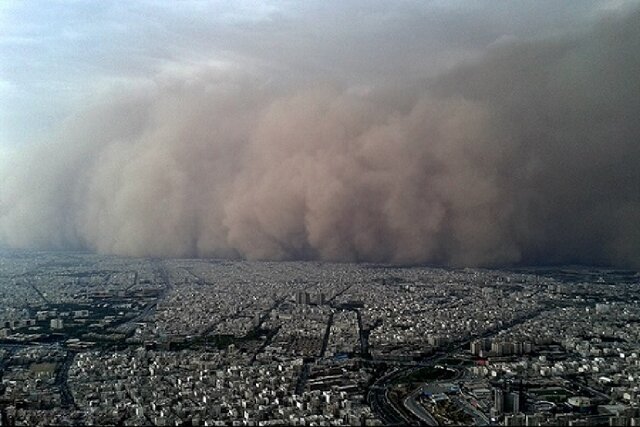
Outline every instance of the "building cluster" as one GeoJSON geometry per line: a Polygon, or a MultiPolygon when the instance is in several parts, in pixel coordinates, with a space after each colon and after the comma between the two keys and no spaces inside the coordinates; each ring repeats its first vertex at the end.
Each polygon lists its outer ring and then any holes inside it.
{"type": "Polygon", "coordinates": [[[470,351],[472,355],[482,357],[490,356],[516,355],[531,354],[534,349],[534,344],[530,341],[509,341],[486,338],[472,341],[470,345],[470,351]]]}
{"type": "MultiPolygon", "coordinates": [[[[500,342],[515,342],[522,338],[534,343],[534,351],[524,354],[488,352],[481,364],[469,370],[476,376],[492,379],[523,379],[526,384],[544,384],[544,387],[534,387],[535,393],[526,393],[529,408],[522,407],[521,416],[508,418],[511,425],[525,420],[525,412],[532,412],[550,425],[558,423],[568,425],[594,425],[609,421],[615,425],[636,425],[640,398],[640,324],[636,323],[640,316],[640,307],[637,302],[637,291],[634,285],[615,285],[591,285],[591,292],[585,294],[585,286],[575,285],[575,294],[566,287],[561,288],[565,296],[571,296],[572,304],[550,304],[547,310],[536,317],[510,328],[500,331],[494,339],[500,342]],[[558,391],[545,397],[552,400],[553,405],[546,405],[544,398],[537,396],[546,390],[558,391]]],[[[470,351],[477,356],[476,348],[472,342],[470,351]]],[[[558,301],[557,295],[550,294],[551,301],[558,301]]]]}
{"type": "Polygon", "coordinates": [[[186,350],[179,352],[149,351],[141,349],[112,354],[84,353],[77,356],[69,372],[69,382],[77,404],[88,409],[88,420],[101,423],[115,423],[122,419],[131,425],[178,425],[187,420],[196,425],[226,425],[232,423],[258,425],[305,425],[311,422],[330,421],[339,424],[349,424],[350,419],[366,416],[365,410],[349,400],[347,393],[336,389],[305,392],[299,395],[295,394],[295,385],[302,366],[302,359],[293,359],[286,361],[250,364],[246,357],[231,345],[230,349],[217,352],[201,352],[186,350]]]}
{"type": "Polygon", "coordinates": [[[640,402],[640,320],[638,273],[620,271],[564,269],[505,271],[472,269],[397,268],[386,266],[300,262],[264,262],[197,260],[132,260],[83,254],[24,253],[0,258],[0,421],[10,424],[131,425],[376,425],[388,422],[411,422],[492,425],[638,425],[640,402]]]}

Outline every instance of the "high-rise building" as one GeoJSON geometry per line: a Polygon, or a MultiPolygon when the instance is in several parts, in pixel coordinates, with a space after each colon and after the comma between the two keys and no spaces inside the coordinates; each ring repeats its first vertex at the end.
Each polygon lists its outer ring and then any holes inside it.
{"type": "Polygon", "coordinates": [[[491,346],[491,351],[494,355],[501,356],[503,355],[504,349],[504,344],[500,342],[493,342],[491,346]]]}
{"type": "Polygon", "coordinates": [[[527,354],[532,352],[533,350],[533,343],[529,342],[525,342],[523,345],[523,352],[527,354]]]}
{"type": "Polygon", "coordinates": [[[521,403],[520,394],[517,392],[510,392],[508,398],[508,408],[509,412],[516,414],[521,412],[521,403]]]}
{"type": "Polygon", "coordinates": [[[523,353],[523,343],[518,341],[513,343],[513,354],[519,355],[523,353]]]}
{"type": "Polygon", "coordinates": [[[529,427],[536,427],[541,426],[544,421],[544,417],[542,415],[536,414],[534,415],[526,415],[525,421],[525,425],[529,427]]]}
{"type": "Polygon", "coordinates": [[[326,294],[324,293],[320,293],[318,297],[318,303],[319,305],[323,305],[326,304],[326,294]]]}
{"type": "Polygon", "coordinates": [[[630,418],[625,416],[611,416],[613,417],[609,417],[609,425],[612,426],[618,427],[619,426],[623,427],[631,425],[630,424],[630,418]]]}
{"type": "Polygon", "coordinates": [[[296,295],[296,303],[299,304],[309,304],[310,300],[310,294],[304,291],[298,291],[296,295]]]}
{"type": "Polygon", "coordinates": [[[480,355],[483,349],[482,341],[478,340],[474,341],[472,341],[470,345],[470,351],[472,355],[480,355]]]}
{"type": "Polygon", "coordinates": [[[504,418],[504,425],[507,426],[524,426],[525,424],[525,415],[523,414],[520,414],[516,415],[510,415],[504,418]]]}
{"type": "Polygon", "coordinates": [[[495,389],[494,392],[494,404],[493,406],[496,413],[496,414],[500,414],[504,412],[504,395],[502,390],[500,389],[495,389]]]}
{"type": "Polygon", "coordinates": [[[53,329],[62,329],[63,327],[63,320],[59,318],[55,318],[50,320],[50,328],[53,329]]]}

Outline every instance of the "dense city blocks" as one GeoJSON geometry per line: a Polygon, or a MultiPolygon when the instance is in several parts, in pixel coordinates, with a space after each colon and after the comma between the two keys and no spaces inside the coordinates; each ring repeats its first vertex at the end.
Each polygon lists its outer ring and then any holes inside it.
{"type": "Polygon", "coordinates": [[[343,263],[133,259],[86,254],[4,251],[0,258],[0,407],[2,425],[68,424],[79,425],[381,425],[385,424],[468,425],[639,425],[640,329],[640,276],[635,272],[573,267],[506,270],[405,267],[343,263]]]}

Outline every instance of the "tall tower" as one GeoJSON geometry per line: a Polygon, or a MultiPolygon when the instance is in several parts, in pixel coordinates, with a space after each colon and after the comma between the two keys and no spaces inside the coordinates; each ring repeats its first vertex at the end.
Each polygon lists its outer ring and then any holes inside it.
{"type": "Polygon", "coordinates": [[[498,414],[502,414],[504,411],[504,395],[502,389],[495,389],[494,392],[494,409],[497,415],[498,414]]]}

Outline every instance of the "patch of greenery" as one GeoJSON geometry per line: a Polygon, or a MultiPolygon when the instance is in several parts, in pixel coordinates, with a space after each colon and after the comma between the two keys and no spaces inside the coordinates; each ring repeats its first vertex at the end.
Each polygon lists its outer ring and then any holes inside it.
{"type": "Polygon", "coordinates": [[[456,376],[456,372],[452,370],[436,367],[425,367],[414,371],[398,380],[398,383],[419,383],[433,381],[438,381],[451,379],[456,376]]]}

